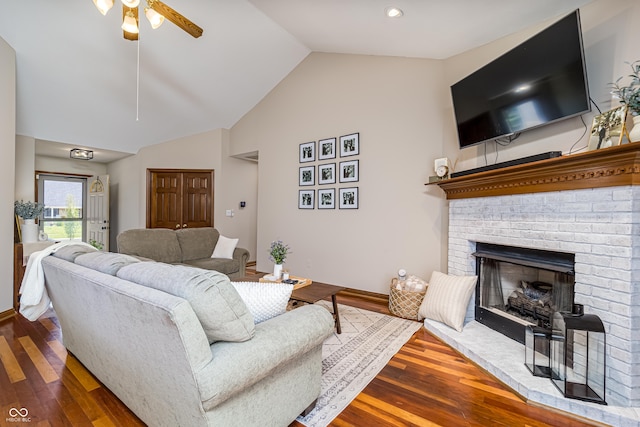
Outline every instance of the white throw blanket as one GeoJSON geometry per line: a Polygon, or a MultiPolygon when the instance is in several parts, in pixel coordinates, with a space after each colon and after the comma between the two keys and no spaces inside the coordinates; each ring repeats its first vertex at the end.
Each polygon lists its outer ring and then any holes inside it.
{"type": "Polygon", "coordinates": [[[47,311],[51,302],[45,287],[44,273],[41,262],[43,258],[55,252],[62,247],[70,245],[78,245],[87,246],[97,250],[92,246],[86,243],[78,241],[62,241],[30,255],[28,261],[20,290],[21,294],[20,301],[20,313],[30,321],[34,321],[47,311]]]}

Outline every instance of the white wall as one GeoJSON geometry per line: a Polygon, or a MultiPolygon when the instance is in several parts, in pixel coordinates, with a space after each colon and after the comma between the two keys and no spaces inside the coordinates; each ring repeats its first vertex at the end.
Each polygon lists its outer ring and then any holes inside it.
{"type": "Polygon", "coordinates": [[[35,156],[35,171],[68,174],[90,175],[88,176],[102,175],[106,174],[107,169],[107,165],[103,163],[99,163],[92,161],[67,159],[44,156],[35,156]]]}
{"type": "MultiPolygon", "coordinates": [[[[640,38],[640,3],[636,0],[595,0],[580,9],[588,79],[591,96],[603,112],[617,106],[617,101],[612,102],[609,84],[621,76],[629,74],[625,61],[630,62],[640,59],[640,53],[637,42],[640,38]]],[[[593,117],[598,111],[593,107],[593,112],[584,116],[588,134],[580,118],[574,118],[524,133],[508,147],[499,147],[497,162],[504,161],[550,151],[562,151],[565,155],[577,141],[573,153],[577,148],[586,147],[593,117]]],[[[446,75],[444,85],[448,88],[452,84],[524,41],[560,18],[556,17],[520,32],[451,58],[445,61],[446,75]]],[[[445,109],[444,150],[453,161],[458,161],[457,170],[464,170],[485,165],[484,152],[485,143],[459,151],[451,100],[448,95],[444,104],[445,109]]],[[[486,144],[488,164],[496,163],[496,145],[492,141],[486,144]]]]}
{"type": "MultiPolygon", "coordinates": [[[[15,146],[16,138],[15,134],[16,116],[16,62],[15,51],[0,37],[0,147],[2,147],[2,156],[0,156],[0,175],[5,189],[13,189],[15,184],[15,146]]],[[[0,193],[0,251],[3,255],[0,259],[0,314],[12,309],[13,303],[13,249],[14,215],[13,203],[14,199],[14,192],[10,190],[0,193]]]]}
{"type": "Polygon", "coordinates": [[[17,135],[15,137],[15,200],[35,201],[34,173],[35,169],[35,138],[17,135]]]}
{"type": "Polygon", "coordinates": [[[140,219],[141,200],[145,200],[145,193],[144,184],[146,180],[144,172],[140,172],[140,159],[136,156],[131,156],[108,164],[108,173],[110,177],[110,251],[117,251],[116,238],[119,232],[130,229],[137,228],[145,228],[145,223],[144,215],[140,219]]]}
{"type": "Polygon", "coordinates": [[[255,261],[257,252],[256,241],[257,237],[258,179],[258,164],[250,161],[230,157],[230,134],[229,130],[222,130],[221,168],[217,173],[220,187],[217,193],[217,204],[216,227],[227,237],[239,238],[239,246],[248,249],[250,253],[250,261],[255,261]],[[225,210],[233,210],[233,217],[226,216],[225,210]],[[245,208],[240,207],[241,200],[245,202],[245,208]]]}
{"type": "MultiPolygon", "coordinates": [[[[388,293],[389,282],[400,267],[427,279],[432,271],[443,267],[441,248],[443,196],[439,189],[424,186],[433,170],[433,160],[442,155],[442,106],[444,102],[443,70],[441,61],[416,59],[313,53],[307,58],[231,130],[232,155],[257,150],[260,154],[259,172],[257,266],[260,271],[271,271],[272,263],[267,259],[270,241],[281,239],[291,246],[293,252],[285,266],[295,275],[308,276],[315,280],[380,293],[388,293]],[[299,143],[360,132],[360,181],[352,184],[316,185],[313,189],[358,186],[360,194],[359,210],[298,210],[299,143]]],[[[340,162],[353,157],[313,163],[340,162]]]]}

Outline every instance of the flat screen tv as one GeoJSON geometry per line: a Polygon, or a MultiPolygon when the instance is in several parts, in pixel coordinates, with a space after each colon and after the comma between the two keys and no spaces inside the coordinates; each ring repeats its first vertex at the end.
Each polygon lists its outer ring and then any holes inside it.
{"type": "Polygon", "coordinates": [[[590,111],[590,102],[584,57],[579,11],[576,10],[498,58],[451,86],[451,90],[460,146],[462,148],[487,141],[509,136],[527,130],[579,115],[590,111]]]}

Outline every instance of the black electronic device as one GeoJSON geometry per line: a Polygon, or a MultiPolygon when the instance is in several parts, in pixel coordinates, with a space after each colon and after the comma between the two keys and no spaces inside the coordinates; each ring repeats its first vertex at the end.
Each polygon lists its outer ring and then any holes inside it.
{"type": "Polygon", "coordinates": [[[451,178],[492,170],[534,162],[562,156],[562,151],[551,151],[549,152],[543,153],[512,160],[484,166],[463,171],[451,173],[451,178]]]}
{"type": "Polygon", "coordinates": [[[579,115],[591,110],[583,47],[579,11],[576,10],[488,64],[451,86],[451,90],[460,148],[507,136],[579,115]]]}

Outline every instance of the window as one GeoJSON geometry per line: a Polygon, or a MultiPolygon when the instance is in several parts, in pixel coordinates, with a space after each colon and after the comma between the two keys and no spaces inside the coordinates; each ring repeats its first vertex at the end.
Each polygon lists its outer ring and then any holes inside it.
{"type": "Polygon", "coordinates": [[[85,196],[86,178],[52,175],[38,174],[38,200],[46,205],[43,213],[43,217],[39,223],[42,230],[53,240],[77,240],[84,241],[86,237],[86,200],[85,196]]]}

